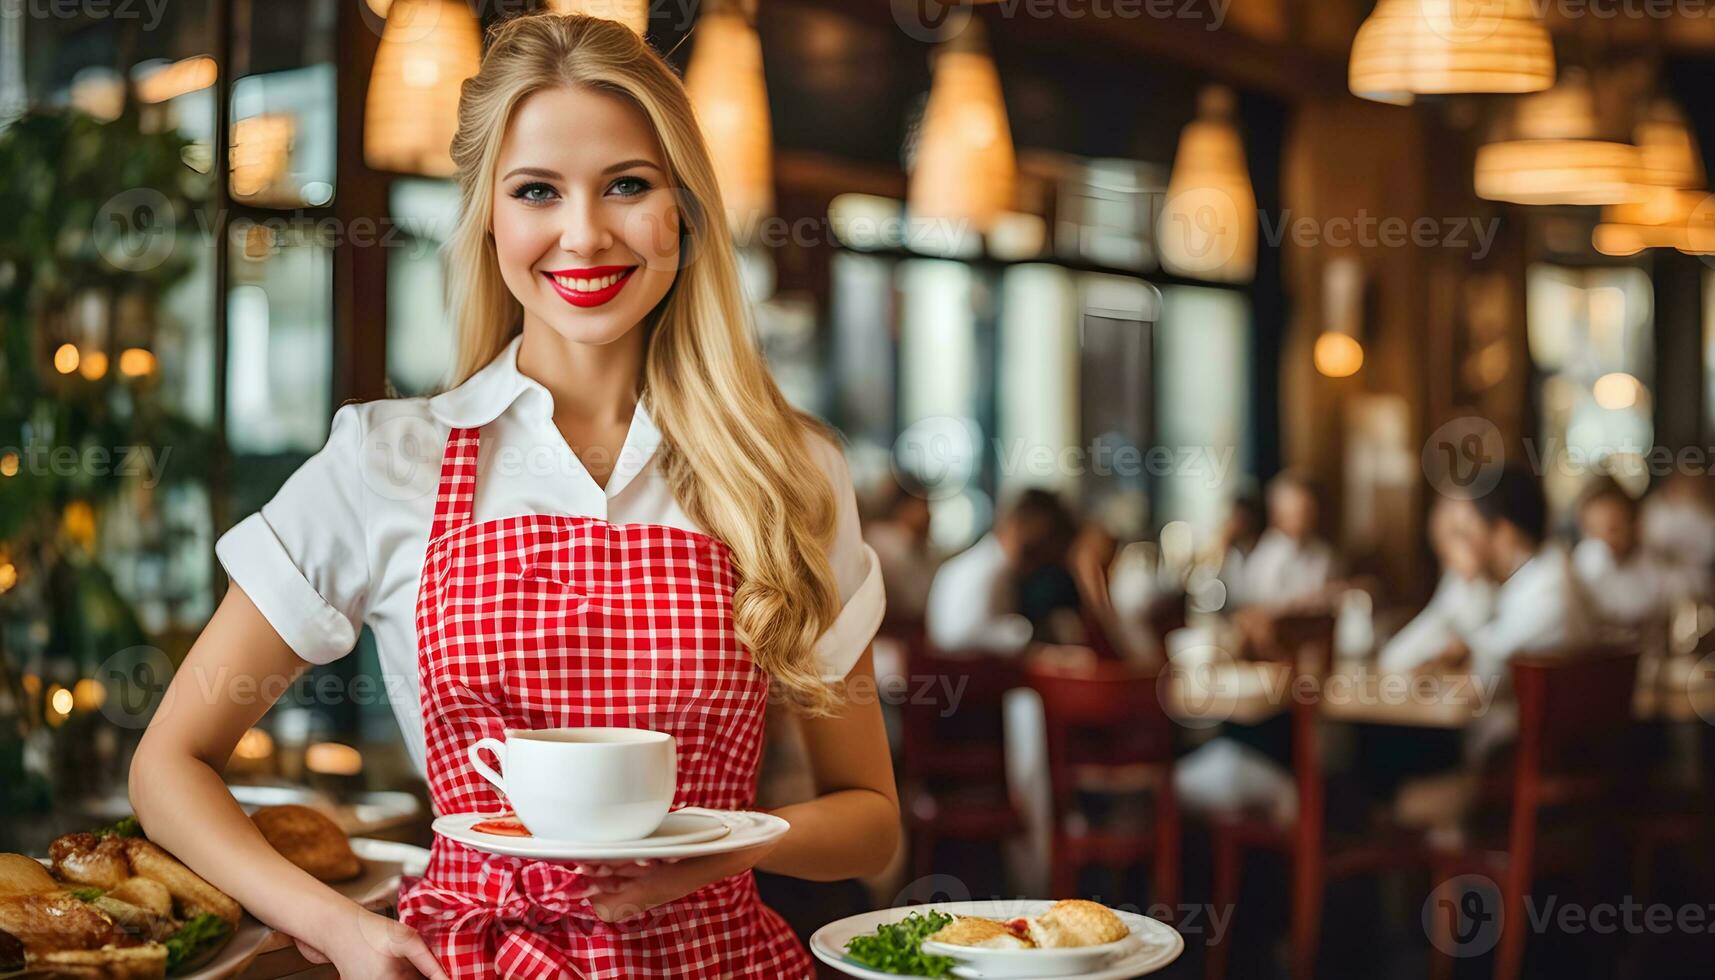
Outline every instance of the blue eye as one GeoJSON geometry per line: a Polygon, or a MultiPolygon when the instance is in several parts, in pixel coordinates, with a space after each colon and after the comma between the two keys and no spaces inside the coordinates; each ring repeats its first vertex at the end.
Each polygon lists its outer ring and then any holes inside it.
{"type": "Polygon", "coordinates": [[[647,192],[653,186],[643,178],[635,176],[624,176],[618,178],[610,185],[610,189],[625,197],[635,197],[647,192]]]}
{"type": "Polygon", "coordinates": [[[511,196],[529,203],[541,203],[549,198],[533,196],[532,192],[539,189],[552,196],[555,192],[551,186],[542,182],[532,182],[518,186],[512,191],[511,196]]]}

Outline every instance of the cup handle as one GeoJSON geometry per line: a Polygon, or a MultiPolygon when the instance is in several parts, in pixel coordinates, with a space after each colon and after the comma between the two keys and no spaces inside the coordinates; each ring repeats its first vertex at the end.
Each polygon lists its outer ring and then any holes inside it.
{"type": "Polygon", "coordinates": [[[504,769],[505,743],[501,740],[490,737],[481,738],[469,748],[468,753],[471,766],[490,783],[503,794],[507,792],[502,774],[489,767],[482,759],[480,754],[484,747],[492,751],[500,764],[504,769]]]}

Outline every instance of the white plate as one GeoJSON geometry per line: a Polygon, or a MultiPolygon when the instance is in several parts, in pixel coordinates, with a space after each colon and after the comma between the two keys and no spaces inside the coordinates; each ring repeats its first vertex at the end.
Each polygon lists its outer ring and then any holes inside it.
{"type": "MultiPolygon", "coordinates": [[[[1017,917],[1036,915],[1054,903],[1050,900],[1015,900],[947,902],[880,910],[842,919],[822,927],[811,937],[810,948],[816,957],[845,974],[867,980],[897,980],[901,975],[870,968],[845,957],[845,946],[852,938],[873,933],[880,925],[896,923],[912,912],[925,913],[932,910],[954,915],[977,916],[1004,921],[1017,917]]],[[[1174,962],[1185,948],[1182,936],[1167,923],[1132,913],[1114,910],[1131,931],[1131,949],[1109,957],[1108,961],[1093,969],[1078,968],[1069,973],[1046,972],[1004,975],[1037,978],[1076,976],[1084,980],[1125,980],[1156,971],[1174,962]]],[[[954,967],[955,975],[970,978],[982,978],[1002,975],[979,971],[973,964],[954,967]]],[[[1008,956],[1026,956],[1050,951],[1016,951],[1008,956]]],[[[970,950],[966,953],[1003,952],[970,950]]]]}
{"type": "Polygon", "coordinates": [[[654,832],[647,837],[622,841],[585,841],[556,838],[524,837],[475,830],[475,825],[489,820],[516,819],[513,813],[487,814],[457,814],[442,818],[466,828],[467,833],[484,838],[491,844],[499,844],[507,841],[534,840],[557,849],[582,851],[617,847],[658,847],[714,840],[731,833],[731,826],[719,812],[693,807],[686,807],[668,814],[654,832]]]}
{"type": "Polygon", "coordinates": [[[433,832],[478,850],[503,855],[544,860],[631,860],[692,857],[724,853],[770,842],[784,834],[790,827],[785,820],[771,814],[755,811],[734,811],[687,807],[674,813],[710,817],[722,825],[713,838],[657,844],[650,838],[629,842],[585,843],[485,834],[471,830],[472,825],[492,816],[467,814],[438,817],[432,824],[433,832]]]}

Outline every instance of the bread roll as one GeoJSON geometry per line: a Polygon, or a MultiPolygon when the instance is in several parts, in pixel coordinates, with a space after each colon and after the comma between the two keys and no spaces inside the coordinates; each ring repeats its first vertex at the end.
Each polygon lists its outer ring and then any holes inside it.
{"type": "Polygon", "coordinates": [[[351,879],[363,873],[363,864],[354,853],[344,832],[327,815],[306,806],[290,804],[261,808],[252,815],[252,819],[272,847],[293,863],[320,880],[330,882],[351,879]]]}
{"type": "Polygon", "coordinates": [[[1083,900],[1061,900],[1034,918],[1027,920],[1030,936],[1037,946],[1045,948],[1060,948],[1099,945],[1122,940],[1129,935],[1129,929],[1110,909],[1099,903],[1083,900]]]}
{"type": "Polygon", "coordinates": [[[957,946],[994,949],[1020,949],[1029,948],[1033,945],[1029,940],[1021,939],[999,922],[979,917],[958,917],[954,921],[930,936],[929,940],[957,946]]]}

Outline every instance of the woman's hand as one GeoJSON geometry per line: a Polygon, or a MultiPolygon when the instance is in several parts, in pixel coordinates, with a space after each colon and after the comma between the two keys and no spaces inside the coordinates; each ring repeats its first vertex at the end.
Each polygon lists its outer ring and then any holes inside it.
{"type": "Polygon", "coordinates": [[[403,923],[369,911],[351,902],[348,907],[330,917],[327,929],[318,931],[313,944],[303,939],[294,940],[301,953],[312,963],[332,963],[341,977],[375,978],[379,980],[448,980],[445,973],[419,934],[403,923]]]}
{"type": "Polygon", "coordinates": [[[702,857],[616,863],[580,862],[575,869],[592,879],[597,892],[588,899],[603,922],[614,922],[636,917],[656,907],[679,899],[705,886],[751,869],[774,848],[775,842],[738,851],[702,857]]]}

